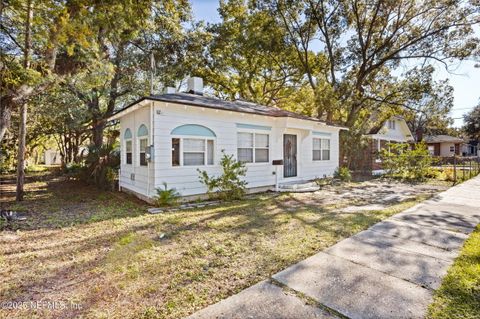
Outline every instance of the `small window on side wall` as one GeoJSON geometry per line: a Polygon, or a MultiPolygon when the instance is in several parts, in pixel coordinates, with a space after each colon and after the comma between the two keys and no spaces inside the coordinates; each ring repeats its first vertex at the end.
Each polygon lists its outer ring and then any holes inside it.
{"type": "Polygon", "coordinates": [[[124,135],[125,145],[125,163],[128,164],[132,164],[132,134],[130,129],[128,127],[125,131],[124,135]]]}
{"type": "Polygon", "coordinates": [[[125,143],[126,147],[126,164],[132,164],[132,142],[131,140],[127,140],[125,143]]]}
{"type": "Polygon", "coordinates": [[[140,151],[139,149],[140,161],[140,166],[147,166],[146,154],[146,150],[148,145],[148,139],[146,138],[141,138],[139,141],[140,151]]]}

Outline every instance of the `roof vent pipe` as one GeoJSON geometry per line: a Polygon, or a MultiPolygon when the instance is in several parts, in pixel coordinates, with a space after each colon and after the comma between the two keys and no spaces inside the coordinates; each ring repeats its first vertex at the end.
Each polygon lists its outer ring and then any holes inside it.
{"type": "Polygon", "coordinates": [[[176,93],[176,88],[174,87],[167,87],[164,89],[164,93],[167,94],[172,94],[176,93]]]}
{"type": "Polygon", "coordinates": [[[187,79],[187,92],[192,94],[203,95],[203,79],[199,77],[192,77],[187,79]]]}

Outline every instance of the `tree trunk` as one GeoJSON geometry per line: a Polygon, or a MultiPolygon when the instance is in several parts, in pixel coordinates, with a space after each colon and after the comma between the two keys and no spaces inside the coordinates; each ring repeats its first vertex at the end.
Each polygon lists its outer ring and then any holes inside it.
{"type": "Polygon", "coordinates": [[[10,105],[8,105],[6,99],[2,99],[0,102],[0,143],[2,142],[8,127],[10,126],[11,110],[10,105]]]}
{"type": "MultiPolygon", "coordinates": [[[[28,108],[27,103],[23,102],[20,107],[19,139],[18,159],[17,168],[17,174],[16,201],[22,201],[24,196],[25,165],[26,141],[27,112],[28,108]]],[[[30,68],[30,60],[31,38],[31,22],[33,17],[32,4],[32,0],[27,0],[27,12],[25,24],[25,36],[24,59],[24,69],[26,70],[30,68]]]]}
{"type": "Polygon", "coordinates": [[[105,124],[104,125],[103,121],[98,121],[92,128],[92,141],[94,145],[97,149],[100,149],[103,145],[103,140],[105,124]]]}

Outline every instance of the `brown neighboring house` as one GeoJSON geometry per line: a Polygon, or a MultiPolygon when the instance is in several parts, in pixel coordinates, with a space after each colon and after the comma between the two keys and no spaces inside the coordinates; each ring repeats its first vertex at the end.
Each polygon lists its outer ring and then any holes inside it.
{"type": "Polygon", "coordinates": [[[353,162],[353,169],[366,174],[371,174],[375,175],[383,173],[382,163],[379,155],[381,150],[388,147],[388,143],[414,143],[414,138],[404,118],[399,116],[394,116],[379,125],[371,129],[368,134],[363,136],[366,137],[367,147],[364,148],[363,151],[356,155],[352,162],[353,162]]]}
{"type": "Polygon", "coordinates": [[[461,138],[455,137],[447,135],[430,135],[424,137],[424,141],[427,145],[429,151],[431,155],[436,156],[446,157],[456,155],[461,155],[461,146],[466,142],[461,138]]]}

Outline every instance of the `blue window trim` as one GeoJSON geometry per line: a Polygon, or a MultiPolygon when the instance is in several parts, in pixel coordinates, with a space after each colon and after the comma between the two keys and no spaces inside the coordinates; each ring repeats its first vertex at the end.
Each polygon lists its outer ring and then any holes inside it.
{"type": "Polygon", "coordinates": [[[128,128],[127,128],[124,133],[124,139],[130,139],[132,138],[132,134],[130,129],[128,128]]]}
{"type": "Polygon", "coordinates": [[[148,136],[148,131],[147,127],[144,124],[140,125],[140,126],[138,130],[138,137],[147,136],[148,136]]]}
{"type": "Polygon", "coordinates": [[[316,136],[331,137],[332,134],[331,133],[323,132],[313,131],[312,134],[316,136]]]}
{"type": "Polygon", "coordinates": [[[266,130],[270,131],[272,128],[270,126],[254,125],[252,124],[236,123],[236,127],[238,128],[249,129],[266,130]]]}
{"type": "Polygon", "coordinates": [[[195,124],[185,124],[187,125],[182,125],[177,127],[171,131],[171,135],[180,135],[195,136],[212,137],[216,137],[215,133],[210,129],[204,126],[195,124]]]}

